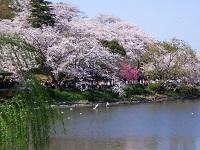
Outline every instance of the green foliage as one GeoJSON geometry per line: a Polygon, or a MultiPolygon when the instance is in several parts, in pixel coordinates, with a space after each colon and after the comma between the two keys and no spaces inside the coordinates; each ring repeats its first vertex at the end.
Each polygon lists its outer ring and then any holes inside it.
{"type": "Polygon", "coordinates": [[[49,92],[52,98],[59,102],[64,101],[73,102],[83,100],[87,100],[93,102],[99,102],[97,101],[105,102],[109,102],[117,100],[119,98],[118,94],[114,93],[110,90],[90,90],[82,92],[80,91],[69,91],[71,90],[65,91],[60,91],[56,89],[52,90],[50,88],[49,92]]]}
{"type": "Polygon", "coordinates": [[[15,96],[9,103],[3,104],[0,105],[0,149],[2,150],[15,149],[20,149],[20,148],[25,150],[26,148],[27,139],[28,139],[26,132],[27,128],[27,124],[22,120],[24,120],[26,115],[27,115],[26,110],[26,108],[22,109],[22,107],[24,107],[23,101],[22,103],[21,98],[20,96],[15,96]]]}
{"type": "Polygon", "coordinates": [[[179,96],[177,95],[187,97],[188,95],[191,99],[191,97],[200,96],[200,92],[198,88],[193,85],[184,84],[178,85],[180,86],[173,84],[172,83],[173,88],[169,88],[165,86],[168,85],[169,87],[169,84],[164,84],[161,82],[157,82],[159,83],[152,83],[148,85],[147,90],[150,91],[152,92],[150,93],[155,93],[162,94],[170,96],[176,96],[174,95],[179,96]]]}
{"type": "Polygon", "coordinates": [[[51,97],[57,101],[73,101],[86,100],[86,98],[84,94],[82,93],[84,92],[78,91],[61,91],[57,89],[49,89],[49,93],[51,97]]]}
{"type": "Polygon", "coordinates": [[[146,71],[145,74],[145,76],[148,76],[148,78],[155,81],[155,80],[160,78],[160,76],[158,72],[154,70],[149,70],[151,71],[146,71]]]}
{"type": "Polygon", "coordinates": [[[189,97],[194,96],[200,96],[200,92],[198,88],[192,85],[190,85],[182,84],[181,86],[177,88],[176,93],[178,93],[180,95],[187,96],[191,96],[189,97]]]}
{"type": "Polygon", "coordinates": [[[164,83],[165,82],[159,82],[157,83],[150,83],[147,88],[148,90],[155,94],[155,93],[162,94],[168,93],[170,90],[168,89],[167,88],[164,83]]]}
{"type": "Polygon", "coordinates": [[[124,47],[119,44],[118,41],[114,40],[110,41],[104,40],[101,41],[102,46],[103,46],[110,49],[111,51],[111,52],[119,54],[123,56],[127,55],[126,54],[126,52],[124,48],[124,47]]]}
{"type": "Polygon", "coordinates": [[[42,0],[31,0],[30,3],[32,8],[31,9],[31,14],[28,19],[29,23],[31,23],[32,27],[37,28],[39,28],[43,26],[41,25],[54,26],[55,22],[55,15],[51,13],[52,8],[49,6],[50,2],[42,0]]]}
{"type": "Polygon", "coordinates": [[[151,91],[155,91],[160,88],[161,84],[159,83],[151,83],[148,85],[148,89],[151,91]]]}
{"type": "Polygon", "coordinates": [[[0,0],[0,19],[11,19],[15,16],[15,12],[11,7],[10,9],[9,5],[11,2],[11,0],[0,0]]]}
{"type": "Polygon", "coordinates": [[[0,150],[26,150],[32,148],[36,150],[43,150],[47,149],[48,142],[49,138],[50,127],[53,122],[59,117],[59,110],[55,107],[49,107],[53,102],[44,88],[40,84],[40,83],[33,79],[29,79],[26,85],[26,89],[22,90],[22,88],[15,97],[5,103],[0,104],[0,150]]]}
{"type": "Polygon", "coordinates": [[[23,51],[25,51],[25,50],[29,52],[34,52],[35,50],[33,46],[28,43],[23,39],[16,35],[10,35],[0,34],[0,45],[8,45],[8,44],[12,46],[16,46],[23,51]]]}
{"type": "Polygon", "coordinates": [[[151,93],[151,91],[149,89],[142,85],[138,84],[136,85],[131,85],[127,87],[124,89],[125,93],[125,94],[127,98],[132,96],[135,95],[147,95],[151,93]]]}
{"type": "Polygon", "coordinates": [[[87,91],[89,92],[85,95],[87,95],[87,99],[92,102],[111,102],[118,101],[120,98],[118,94],[112,92],[112,90],[108,90],[104,89],[105,90],[97,90],[87,91]]]}
{"type": "Polygon", "coordinates": [[[124,89],[126,97],[127,98],[131,97],[135,95],[153,95],[157,93],[158,94],[162,94],[171,96],[172,95],[176,95],[176,94],[173,90],[169,89],[168,90],[162,82],[157,82],[159,83],[151,83],[147,86],[139,85],[141,84],[135,85],[131,85],[127,87],[124,89]]]}

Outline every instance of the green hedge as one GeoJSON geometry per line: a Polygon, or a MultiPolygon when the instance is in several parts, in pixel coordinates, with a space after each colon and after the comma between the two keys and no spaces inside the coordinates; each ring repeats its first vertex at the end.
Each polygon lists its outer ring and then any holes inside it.
{"type": "Polygon", "coordinates": [[[163,82],[160,82],[156,83],[151,83],[147,86],[147,90],[151,92],[152,93],[164,94],[164,93],[168,91],[168,89],[164,86],[163,82]]]}
{"type": "Polygon", "coordinates": [[[148,89],[151,91],[156,91],[160,86],[160,84],[158,83],[151,83],[148,85],[148,89]]]}
{"type": "Polygon", "coordinates": [[[181,85],[181,86],[177,88],[176,93],[181,94],[179,95],[190,96],[200,96],[200,92],[198,88],[194,86],[190,85],[186,85],[185,84],[181,85]]]}
{"type": "Polygon", "coordinates": [[[57,101],[74,101],[85,100],[86,98],[81,92],[77,91],[61,91],[57,89],[49,89],[48,92],[49,90],[49,95],[54,99],[57,101]]]}
{"type": "Polygon", "coordinates": [[[151,90],[143,85],[138,84],[136,85],[131,85],[127,87],[124,89],[125,93],[125,94],[127,98],[132,96],[135,95],[146,95],[151,94],[151,90]]]}
{"type": "MultiPolygon", "coordinates": [[[[49,89],[49,94],[51,97],[52,98],[58,102],[71,102],[83,100],[87,100],[91,102],[113,102],[118,101],[123,97],[119,97],[119,95],[115,93],[111,92],[113,91],[108,89],[100,90],[90,90],[82,92],[77,90],[69,90],[61,91],[57,89],[49,89]]],[[[127,87],[124,89],[125,93],[125,98],[129,98],[135,95],[151,95],[156,93],[161,94],[167,95],[171,96],[176,95],[191,96],[189,95],[196,96],[200,96],[200,92],[199,91],[196,87],[185,85],[180,86],[176,91],[169,90],[165,88],[164,87],[161,83],[156,83],[154,84],[150,84],[147,86],[139,85],[141,84],[135,85],[131,85],[127,87]]]]}
{"type": "Polygon", "coordinates": [[[113,102],[119,100],[120,98],[118,94],[114,93],[110,90],[96,90],[92,91],[88,91],[87,95],[87,99],[90,101],[95,102],[99,101],[104,102],[113,102]]]}
{"type": "Polygon", "coordinates": [[[82,92],[77,90],[77,91],[68,90],[62,91],[61,91],[57,89],[49,89],[49,92],[50,96],[58,102],[67,101],[71,102],[74,101],[87,100],[93,102],[107,102],[115,101],[120,98],[119,97],[118,94],[114,93],[110,90],[90,90],[82,92]]]}

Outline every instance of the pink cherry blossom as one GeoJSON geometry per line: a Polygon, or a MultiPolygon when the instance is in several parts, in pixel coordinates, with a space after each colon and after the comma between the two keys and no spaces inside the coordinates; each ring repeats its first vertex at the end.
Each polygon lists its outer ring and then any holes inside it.
{"type": "Polygon", "coordinates": [[[123,64],[121,67],[120,72],[123,78],[124,78],[129,81],[134,81],[138,80],[139,75],[139,71],[136,69],[127,64],[123,64]]]}

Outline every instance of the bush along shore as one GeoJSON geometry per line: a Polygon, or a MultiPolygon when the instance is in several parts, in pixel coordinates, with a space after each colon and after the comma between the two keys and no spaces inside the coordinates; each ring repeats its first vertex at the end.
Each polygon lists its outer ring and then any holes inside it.
{"type": "Polygon", "coordinates": [[[96,90],[83,91],[83,92],[75,90],[66,90],[50,89],[48,90],[49,94],[57,103],[59,105],[62,107],[88,107],[93,106],[98,103],[99,105],[103,105],[105,106],[107,102],[111,105],[128,104],[152,103],[153,103],[165,101],[182,100],[192,100],[200,98],[200,92],[198,88],[193,86],[185,85],[181,85],[175,89],[166,88],[159,83],[153,83],[155,84],[150,84],[147,86],[141,85],[139,84],[135,85],[131,85],[124,89],[124,95],[120,96],[117,94],[108,89],[96,90]]]}

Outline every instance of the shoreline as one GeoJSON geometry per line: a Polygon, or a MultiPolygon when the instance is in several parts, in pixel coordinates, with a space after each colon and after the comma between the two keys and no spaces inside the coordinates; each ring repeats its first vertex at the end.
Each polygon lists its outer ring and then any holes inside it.
{"type": "MultiPolygon", "coordinates": [[[[109,102],[109,106],[127,105],[145,104],[150,103],[157,103],[169,101],[175,101],[182,100],[180,101],[191,100],[196,100],[200,99],[200,97],[194,97],[190,96],[192,97],[184,96],[167,96],[161,95],[163,96],[136,96],[132,98],[120,100],[120,101],[113,102],[109,102]]],[[[58,106],[62,109],[67,108],[76,108],[89,107],[93,107],[97,104],[99,104],[99,106],[106,106],[106,103],[108,102],[90,102],[86,100],[82,100],[84,101],[74,102],[59,102],[58,106]]]]}

